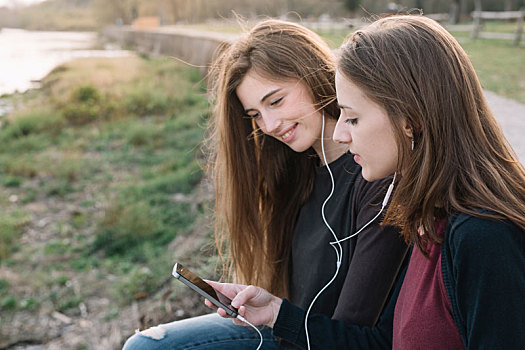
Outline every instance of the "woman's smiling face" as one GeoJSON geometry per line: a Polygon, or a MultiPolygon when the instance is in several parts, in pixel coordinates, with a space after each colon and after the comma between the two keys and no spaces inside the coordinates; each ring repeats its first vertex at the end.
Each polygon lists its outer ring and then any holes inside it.
{"type": "Polygon", "coordinates": [[[382,107],[368,98],[361,89],[338,71],[335,78],[337,98],[341,111],[334,133],[334,141],[348,145],[349,150],[354,156],[355,161],[362,166],[362,175],[367,181],[372,181],[386,177],[396,171],[398,159],[398,149],[391,121],[386,112],[382,107]]]}
{"type": "Polygon", "coordinates": [[[302,152],[312,147],[317,150],[320,146],[322,122],[322,114],[316,107],[310,92],[307,87],[297,79],[271,80],[258,74],[251,69],[244,77],[236,90],[236,94],[243,106],[246,116],[254,119],[260,129],[266,134],[273,137],[286,144],[296,152],[302,152]]]}

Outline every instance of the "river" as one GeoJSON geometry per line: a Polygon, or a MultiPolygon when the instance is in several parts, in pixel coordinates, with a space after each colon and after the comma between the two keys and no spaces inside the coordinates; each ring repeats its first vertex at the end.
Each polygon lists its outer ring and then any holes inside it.
{"type": "Polygon", "coordinates": [[[93,49],[97,44],[97,33],[91,32],[62,32],[40,31],[30,31],[18,29],[2,28],[0,32],[0,95],[26,91],[31,88],[38,86],[38,82],[50,72],[54,67],[71,59],[83,57],[112,57],[130,55],[130,52],[113,48],[101,49],[93,49]]]}

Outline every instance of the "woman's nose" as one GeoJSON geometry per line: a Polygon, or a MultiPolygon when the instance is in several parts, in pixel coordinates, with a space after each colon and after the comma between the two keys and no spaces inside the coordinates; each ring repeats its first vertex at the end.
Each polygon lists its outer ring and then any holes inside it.
{"type": "Polygon", "coordinates": [[[344,123],[342,118],[339,118],[336,124],[333,135],[333,140],[338,143],[346,144],[350,142],[351,140],[351,136],[347,125],[344,123]]]}
{"type": "Polygon", "coordinates": [[[264,124],[264,127],[261,126],[261,127],[265,133],[272,134],[278,131],[279,131],[280,127],[281,127],[282,121],[279,117],[271,113],[265,113],[267,114],[262,114],[262,118],[261,118],[264,124]]]}

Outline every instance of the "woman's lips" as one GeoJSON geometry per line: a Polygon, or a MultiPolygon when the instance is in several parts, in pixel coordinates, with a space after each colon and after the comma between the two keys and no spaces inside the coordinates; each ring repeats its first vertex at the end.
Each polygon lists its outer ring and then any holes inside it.
{"type": "Polygon", "coordinates": [[[295,125],[287,130],[282,134],[280,136],[281,140],[286,143],[290,142],[294,137],[296,132],[297,126],[297,124],[295,124],[295,125]]]}

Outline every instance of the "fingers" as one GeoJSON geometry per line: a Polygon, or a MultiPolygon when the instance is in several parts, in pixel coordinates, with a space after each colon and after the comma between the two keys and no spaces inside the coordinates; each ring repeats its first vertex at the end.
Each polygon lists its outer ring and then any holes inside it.
{"type": "Polygon", "coordinates": [[[227,318],[231,318],[226,312],[224,309],[220,308],[219,309],[218,307],[217,312],[221,317],[227,318]]]}
{"type": "Polygon", "coordinates": [[[204,302],[206,306],[213,309],[217,309],[217,306],[216,306],[207,299],[204,299],[204,302]]]}
{"type": "Polygon", "coordinates": [[[232,299],[237,295],[237,293],[245,287],[244,285],[233,284],[227,283],[223,283],[207,280],[204,281],[209,284],[211,286],[216,290],[224,295],[229,298],[232,299]]]}
{"type": "Polygon", "coordinates": [[[261,289],[257,287],[250,285],[244,289],[239,292],[233,299],[231,305],[237,309],[251,300],[255,298],[261,293],[261,289]]]}

